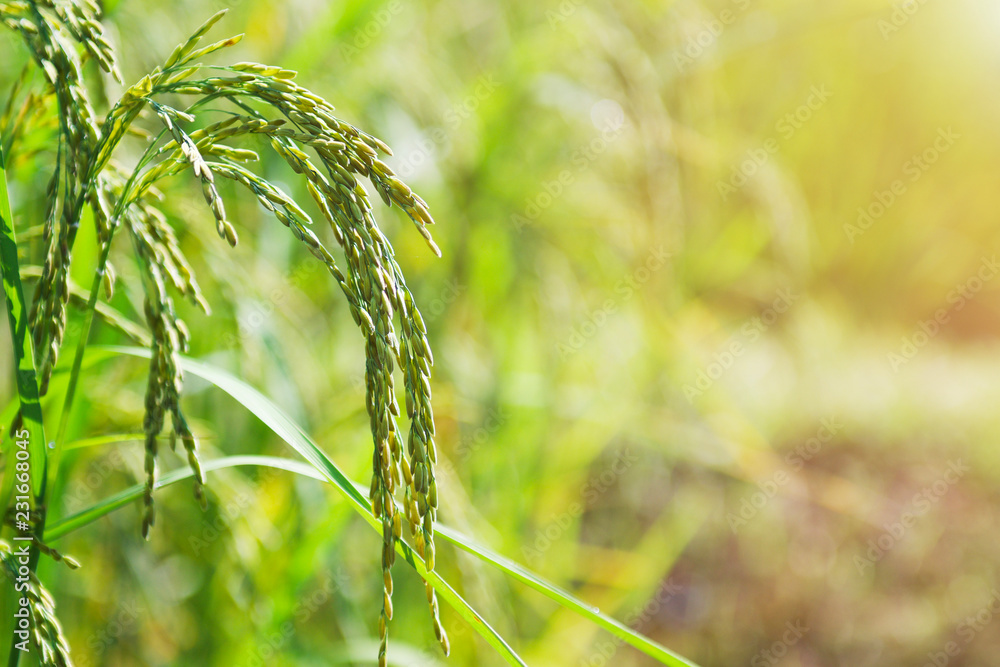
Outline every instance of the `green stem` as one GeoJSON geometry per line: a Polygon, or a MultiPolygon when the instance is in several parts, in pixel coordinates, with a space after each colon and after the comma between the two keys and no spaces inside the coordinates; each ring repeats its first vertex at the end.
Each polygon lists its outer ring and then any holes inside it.
{"type": "Polygon", "coordinates": [[[111,242],[114,231],[114,225],[112,225],[107,242],[103,248],[88,300],[84,310],[84,321],[80,334],[75,354],[56,438],[56,442],[61,445],[64,441],[86,347],[93,321],[100,289],[103,282],[111,247],[111,242]]]}
{"type": "MultiPolygon", "coordinates": [[[[57,432],[54,471],[58,470],[63,445],[85,352],[93,322],[102,283],[104,279],[111,249],[112,241],[120,219],[132,202],[129,198],[132,186],[143,168],[153,158],[153,148],[163,134],[163,131],[146,151],[125,185],[110,221],[107,241],[101,250],[101,254],[84,313],[84,320],[76,350],[57,432]]],[[[84,192],[95,186],[98,168],[96,164],[90,170],[84,192]]],[[[100,148],[94,155],[99,155],[104,148],[100,148]]]]}
{"type": "MultiPolygon", "coordinates": [[[[0,135],[0,274],[6,299],[16,371],[16,379],[23,428],[18,432],[27,434],[30,486],[38,519],[34,527],[34,533],[40,539],[44,532],[47,471],[47,453],[32,342],[28,332],[28,310],[20,278],[18,253],[11,209],[6,182],[5,163],[0,135]]],[[[5,476],[14,475],[17,441],[24,438],[12,438],[9,447],[5,476]]],[[[11,653],[8,660],[8,667],[17,667],[21,652],[15,647],[16,641],[12,639],[11,653]]],[[[29,567],[33,572],[37,565],[38,551],[33,547],[30,554],[29,567]]]]}

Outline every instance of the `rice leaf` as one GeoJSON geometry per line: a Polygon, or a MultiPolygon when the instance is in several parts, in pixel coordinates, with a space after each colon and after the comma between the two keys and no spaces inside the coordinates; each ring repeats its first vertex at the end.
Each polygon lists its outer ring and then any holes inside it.
{"type": "MultiPolygon", "coordinates": [[[[181,357],[184,371],[208,381],[232,396],[307,460],[322,476],[336,487],[374,530],[382,534],[382,522],[373,515],[369,501],[315,443],[282,411],[258,391],[241,380],[222,370],[185,357],[181,357]]],[[[439,595],[511,665],[522,665],[526,664],[497,632],[446,582],[436,572],[427,570],[424,563],[404,541],[396,540],[395,549],[439,595]]],[[[51,541],[116,509],[143,495],[146,485],[139,485],[115,495],[105,503],[93,507],[56,524],[46,534],[47,541],[51,541]]],[[[88,349],[88,356],[94,354],[111,356],[124,354],[148,359],[151,355],[148,349],[110,346],[95,346],[88,349]]],[[[161,486],[169,480],[175,482],[193,475],[190,470],[169,472],[158,480],[157,486],[161,486]],[[176,479],[171,476],[184,474],[176,479]]],[[[212,470],[206,462],[202,470],[212,470]]]]}
{"type": "MultiPolygon", "coordinates": [[[[225,371],[186,357],[181,357],[184,371],[210,382],[237,400],[305,458],[313,467],[277,458],[283,468],[304,475],[331,482],[375,530],[381,531],[380,522],[371,514],[371,506],[360,485],[352,482],[296,423],[259,391],[225,371]]],[[[669,650],[535,574],[514,561],[478,544],[473,540],[445,526],[438,526],[437,532],[448,541],[537,591],[564,607],[587,618],[660,663],[674,667],[699,667],[695,663],[669,650]]],[[[470,608],[471,618],[455,605],[468,605],[436,573],[427,571],[422,562],[405,543],[397,542],[397,551],[495,648],[512,664],[524,664],[489,626],[470,608]],[[494,641],[499,642],[510,651],[509,657],[494,641]]],[[[138,485],[55,525],[45,534],[48,541],[54,540],[141,496],[143,485],[138,485]]],[[[105,358],[118,354],[124,354],[148,358],[149,351],[141,348],[96,346],[87,353],[105,358]]],[[[161,485],[176,482],[191,476],[191,470],[171,472],[160,480],[161,485]]],[[[212,470],[218,461],[205,462],[204,470],[212,470]]],[[[267,457],[228,457],[243,459],[271,459],[267,457]]]]}
{"type": "MultiPolygon", "coordinates": [[[[29,443],[28,447],[31,472],[31,489],[35,498],[44,498],[47,470],[46,442],[43,427],[38,384],[31,338],[28,334],[28,311],[20,276],[18,252],[6,179],[5,163],[2,148],[2,137],[0,137],[0,270],[5,295],[16,369],[16,380],[24,429],[28,432],[29,443]]],[[[14,466],[8,465],[3,491],[5,501],[13,480],[14,466]]]]}

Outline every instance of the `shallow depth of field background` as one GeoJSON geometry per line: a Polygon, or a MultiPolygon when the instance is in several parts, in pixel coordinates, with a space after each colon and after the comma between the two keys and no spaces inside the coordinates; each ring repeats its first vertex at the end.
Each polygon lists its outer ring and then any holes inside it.
{"type": "MultiPolygon", "coordinates": [[[[947,665],[992,665],[1000,648],[998,557],[1000,437],[1000,205],[1000,9],[987,0],[809,3],[788,0],[563,2],[238,0],[222,2],[105,2],[127,82],[153,68],[216,8],[234,7],[212,36],[246,31],[246,40],[219,61],[253,60],[297,69],[299,82],[330,98],[343,118],[375,133],[396,150],[389,164],[430,203],[444,260],[436,260],[397,209],[377,211],[428,322],[436,359],[434,390],[442,465],[442,522],[468,533],[705,667],[720,665],[922,665],[951,647],[947,665]]],[[[42,564],[80,665],[285,665],[372,664],[380,599],[379,540],[328,487],[286,474],[211,474],[212,507],[203,514],[185,483],[160,493],[152,542],[141,542],[137,504],[68,537],[57,545],[85,563],[79,572],[42,564]]],[[[371,453],[362,384],[362,343],[337,286],[244,192],[226,197],[242,241],[235,252],[217,237],[196,183],[180,178],[166,202],[215,312],[209,319],[184,304],[194,355],[237,372],[289,411],[356,480],[368,481],[371,453]]],[[[650,661],[587,622],[472,559],[443,546],[438,567],[532,665],[650,665],[650,661]]],[[[100,366],[87,378],[74,436],[141,431],[145,363],[122,361],[100,366]]],[[[190,378],[185,405],[204,441],[204,456],[293,453],[221,392],[190,378]]],[[[140,480],[139,441],[77,455],[63,484],[63,516],[140,480]]],[[[390,654],[395,665],[444,665],[433,641],[421,586],[412,571],[399,564],[390,654]]],[[[46,177],[36,162],[14,163],[11,176],[18,228],[38,222],[46,177]]],[[[446,608],[455,665],[500,665],[499,658],[446,608]]],[[[116,306],[141,319],[141,290],[122,238],[116,306]]],[[[4,96],[26,55],[6,32],[0,40],[4,96]]],[[[14,396],[9,356],[3,355],[0,400],[14,396]]],[[[270,158],[260,166],[273,180],[296,183],[270,158]]],[[[93,253],[93,233],[80,234],[78,257],[93,253]]],[[[99,328],[95,341],[116,342],[115,335],[99,328]]],[[[168,451],[164,469],[185,464],[168,451]]],[[[83,260],[75,280],[91,282],[83,260]]]]}

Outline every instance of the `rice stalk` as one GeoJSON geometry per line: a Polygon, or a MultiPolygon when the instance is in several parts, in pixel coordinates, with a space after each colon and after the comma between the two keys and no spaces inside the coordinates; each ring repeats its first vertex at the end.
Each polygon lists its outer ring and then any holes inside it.
{"type": "Polygon", "coordinates": [[[26,599],[28,614],[27,623],[29,627],[28,639],[42,667],[72,667],[70,648],[55,613],[55,601],[32,570],[20,563],[8,542],[0,540],[0,557],[3,573],[26,599]]]}
{"type": "MultiPolygon", "coordinates": [[[[383,142],[335,116],[332,104],[294,81],[295,71],[247,61],[226,67],[204,65],[202,59],[239,42],[239,35],[202,46],[202,40],[224,13],[214,15],[171,53],[162,66],[130,85],[99,124],[84,83],[83,68],[89,60],[118,79],[114,51],[104,38],[97,5],[91,2],[20,1],[0,3],[0,21],[20,34],[49,85],[43,99],[52,99],[59,118],[59,147],[42,234],[48,249],[29,317],[44,395],[64,338],[70,293],[69,268],[83,208],[92,210],[101,253],[71,374],[56,444],[62,445],[91,324],[101,290],[111,299],[116,277],[110,258],[114,234],[124,225],[143,276],[145,318],[151,334],[151,355],[145,402],[145,484],[142,535],[147,538],[154,523],[158,444],[169,414],[171,443],[182,440],[193,475],[195,496],[204,504],[204,479],[195,439],[180,406],[184,378],[178,356],[187,349],[189,333],[175,311],[172,291],[209,310],[167,217],[158,209],[159,183],[189,171],[199,185],[220,237],[233,246],[239,241],[217,185],[218,177],[229,180],[248,190],[329,271],[346,297],[352,316],[366,343],[366,404],[373,441],[371,493],[375,517],[382,523],[383,604],[379,619],[379,664],[387,665],[388,625],[393,616],[391,571],[404,522],[415,549],[431,572],[435,564],[434,530],[438,504],[430,381],[433,360],[426,329],[389,242],[379,228],[361,179],[367,178],[386,205],[401,207],[434,253],[441,255],[427,228],[434,223],[426,203],[394,175],[378,154],[391,152],[383,142]],[[293,198],[245,166],[257,160],[257,153],[231,144],[250,135],[263,136],[273,152],[300,176],[344,255],[343,269],[316,233],[306,212],[293,198]],[[136,168],[127,172],[113,158],[128,135],[146,136],[149,143],[136,168]],[[394,376],[397,365],[402,375],[406,415],[410,422],[404,447],[394,376]],[[228,104],[224,119],[208,122],[209,103],[228,104]],[[146,114],[160,127],[154,137],[135,125],[146,114]],[[175,108],[163,99],[190,99],[187,108],[175,108]]],[[[433,586],[425,586],[436,636],[449,652],[433,586]]]]}

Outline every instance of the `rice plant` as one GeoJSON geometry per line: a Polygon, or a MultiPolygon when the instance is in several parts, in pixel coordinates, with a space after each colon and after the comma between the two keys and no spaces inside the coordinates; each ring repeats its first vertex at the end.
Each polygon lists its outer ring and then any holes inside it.
{"type": "Polygon", "coordinates": [[[434,633],[445,656],[450,644],[439,618],[439,593],[511,664],[524,664],[511,647],[434,571],[439,535],[593,620],[665,664],[690,664],[499,556],[438,525],[435,429],[431,400],[432,353],[425,324],[361,181],[365,178],[386,205],[402,208],[434,254],[441,255],[427,228],[434,223],[427,206],[379,157],[392,152],[381,140],[337,117],[330,102],[295,82],[296,72],[262,63],[211,64],[211,57],[240,42],[240,35],[208,43],[206,37],[225,12],[212,16],[153,70],[125,88],[114,49],[105,37],[98,5],[92,1],[20,0],[0,3],[0,21],[19,37],[31,60],[7,98],[0,124],[0,255],[12,337],[20,406],[4,441],[3,501],[7,511],[0,551],[4,573],[23,597],[24,624],[13,618],[10,666],[30,647],[43,665],[72,665],[69,647],[56,616],[56,604],[34,571],[42,554],[76,569],[79,563],[50,546],[53,540],[141,497],[139,531],[144,539],[155,539],[157,488],[190,478],[196,500],[206,506],[207,471],[239,465],[271,466],[330,482],[381,535],[382,606],[377,619],[379,665],[387,665],[389,624],[393,616],[393,564],[400,553],[423,579],[434,633]],[[222,179],[245,189],[327,270],[342,291],[365,345],[365,402],[372,438],[372,473],[367,495],[361,493],[305,433],[264,397],[234,377],[184,357],[191,336],[177,312],[175,299],[187,299],[207,314],[211,311],[179,242],[174,220],[162,209],[164,181],[184,178],[200,189],[219,238],[235,247],[240,234],[219,191],[222,179]],[[49,523],[50,489],[58,469],[85,360],[95,354],[142,355],[150,360],[142,428],[145,445],[145,480],[80,513],[49,523]],[[202,376],[250,409],[306,459],[308,466],[266,457],[233,457],[204,461],[182,405],[185,372],[202,376]],[[18,245],[2,164],[16,164],[21,151],[42,150],[27,138],[46,133],[54,136],[54,168],[45,193],[46,213],[40,232],[46,251],[40,267],[28,266],[18,245]],[[123,254],[121,235],[127,236],[143,278],[145,328],[107,307],[117,285],[112,248],[123,254]],[[259,154],[238,144],[242,139],[263,143],[299,177],[330,229],[320,233],[302,204],[251,168],[259,154]],[[69,279],[78,233],[90,218],[98,245],[97,268],[90,291],[79,293],[69,279]],[[87,346],[95,320],[143,346],[95,350],[87,346]],[[164,437],[173,449],[179,440],[190,469],[159,474],[159,446],[164,437]],[[42,413],[41,400],[50,393],[57,370],[69,376],[57,421],[42,413]],[[72,355],[63,355],[70,305],[81,305],[82,329],[72,355]],[[125,89],[102,115],[93,100],[113,99],[109,78],[125,89]],[[33,296],[27,299],[21,277],[38,279],[33,296]],[[343,258],[341,265],[321,237],[333,237],[343,258]],[[396,370],[403,378],[402,393],[395,387],[396,370]],[[401,424],[403,410],[409,423],[405,435],[401,424]],[[88,76],[88,69],[100,69],[104,76],[88,76]]]}

